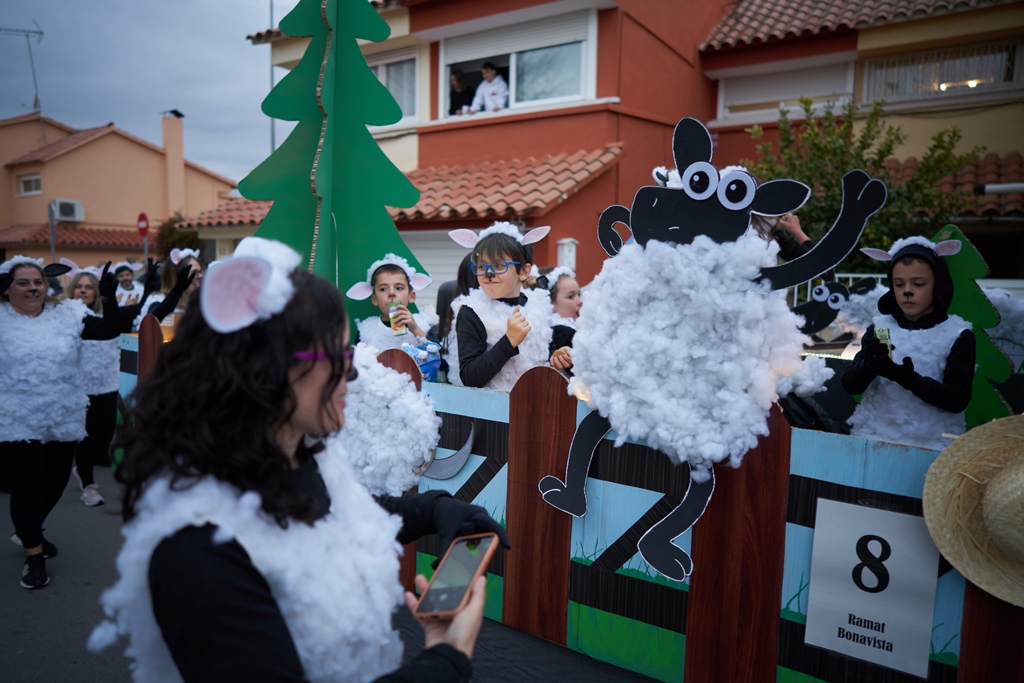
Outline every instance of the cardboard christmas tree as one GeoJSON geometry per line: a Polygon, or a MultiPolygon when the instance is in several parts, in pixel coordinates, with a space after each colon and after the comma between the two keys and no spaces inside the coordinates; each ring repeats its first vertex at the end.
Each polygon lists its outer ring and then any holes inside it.
{"type": "MultiPolygon", "coordinates": [[[[368,266],[389,251],[404,257],[422,273],[423,269],[403,241],[385,207],[412,207],[420,193],[384,154],[366,127],[396,123],[403,114],[393,97],[368,68],[356,40],[383,41],[391,34],[387,24],[366,0],[302,0],[280,23],[281,32],[294,37],[310,37],[309,47],[296,67],[274,87],[261,106],[268,116],[298,123],[285,142],[239,184],[241,194],[250,199],[275,201],[256,234],[261,237],[282,241],[301,253],[310,271],[335,283],[343,292],[352,284],[365,279],[368,266]]],[[[345,301],[353,320],[373,315],[377,310],[370,302],[345,301]]]]}

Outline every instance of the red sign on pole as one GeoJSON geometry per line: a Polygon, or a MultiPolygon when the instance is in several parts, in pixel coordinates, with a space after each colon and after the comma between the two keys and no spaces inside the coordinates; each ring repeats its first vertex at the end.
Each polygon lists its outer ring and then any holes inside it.
{"type": "Polygon", "coordinates": [[[144,212],[139,214],[137,222],[137,226],[139,231],[139,234],[144,237],[147,235],[149,225],[147,216],[144,212]]]}

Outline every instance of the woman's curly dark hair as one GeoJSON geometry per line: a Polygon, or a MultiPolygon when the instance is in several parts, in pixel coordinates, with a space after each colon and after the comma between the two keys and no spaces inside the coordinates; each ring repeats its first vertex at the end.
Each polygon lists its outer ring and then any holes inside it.
{"type": "Polygon", "coordinates": [[[290,518],[310,522],[317,516],[314,499],[293,489],[289,460],[274,438],[277,427],[289,419],[297,405],[289,380],[289,370],[302,362],[292,359],[295,351],[322,350],[332,361],[332,374],[323,392],[322,411],[330,405],[330,396],[344,375],[344,334],[348,322],[341,295],[334,285],[304,271],[295,271],[291,276],[296,292],[282,312],[236,332],[223,335],[212,330],[203,319],[200,306],[192,306],[184,313],[173,340],[162,348],[153,375],[140,383],[133,395],[136,430],[124,441],[125,459],[117,469],[118,479],[126,485],[123,508],[125,522],[133,518],[148,483],[155,477],[169,474],[173,486],[184,488],[194,484],[199,476],[213,476],[244,491],[255,491],[262,496],[262,509],[284,528],[290,518]]]}

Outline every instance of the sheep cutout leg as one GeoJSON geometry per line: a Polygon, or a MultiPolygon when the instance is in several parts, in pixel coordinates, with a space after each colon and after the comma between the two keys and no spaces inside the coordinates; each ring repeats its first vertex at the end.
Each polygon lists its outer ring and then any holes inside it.
{"type": "Polygon", "coordinates": [[[689,487],[683,501],[665,517],[654,525],[638,542],[638,549],[646,562],[667,578],[677,581],[684,581],[692,573],[693,564],[689,555],[672,542],[691,528],[703,514],[713,494],[715,483],[714,472],[711,468],[709,480],[699,484],[691,478],[689,487]]]}
{"type": "Polygon", "coordinates": [[[570,448],[564,483],[553,476],[546,476],[540,482],[538,487],[545,501],[557,509],[577,517],[585,516],[587,509],[585,487],[588,474],[595,450],[611,427],[609,420],[594,410],[582,420],[573,438],[570,448]]]}

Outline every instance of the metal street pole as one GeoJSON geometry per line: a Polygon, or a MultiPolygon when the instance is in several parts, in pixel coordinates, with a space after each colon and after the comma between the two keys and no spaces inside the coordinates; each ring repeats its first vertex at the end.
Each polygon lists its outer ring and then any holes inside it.
{"type": "Polygon", "coordinates": [[[49,237],[51,256],[51,263],[56,263],[56,241],[57,241],[55,228],[56,224],[56,200],[52,200],[48,205],[47,209],[48,213],[49,237]]]}

